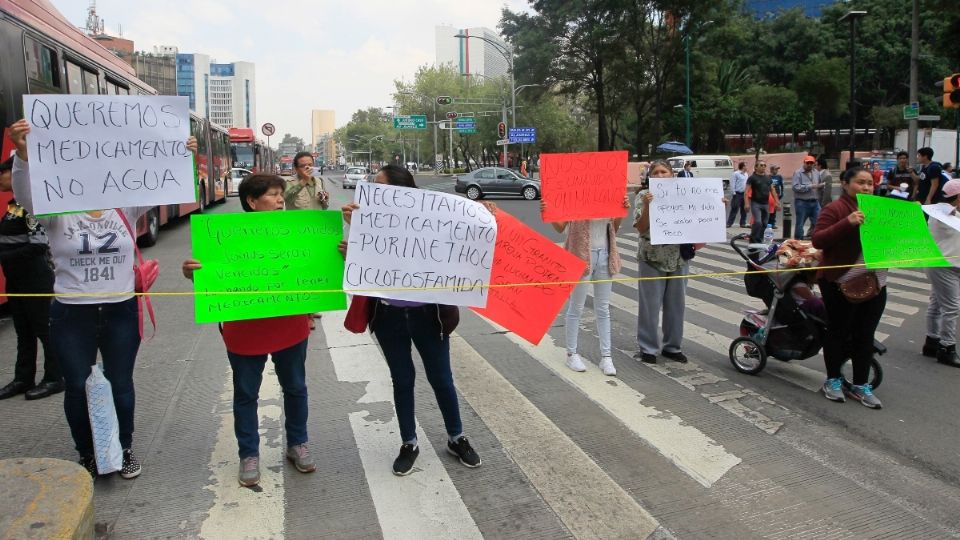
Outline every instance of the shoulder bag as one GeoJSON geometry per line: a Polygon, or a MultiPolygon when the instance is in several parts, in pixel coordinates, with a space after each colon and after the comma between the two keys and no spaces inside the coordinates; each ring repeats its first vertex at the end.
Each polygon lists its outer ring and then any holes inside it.
{"type": "MultiPolygon", "coordinates": [[[[131,236],[137,260],[133,267],[135,279],[135,293],[147,293],[155,282],[159,274],[159,262],[155,259],[144,259],[137,245],[137,234],[121,209],[116,210],[131,236]]],[[[141,340],[148,341],[155,335],[157,326],[154,312],[150,298],[146,295],[138,294],[138,321],[141,340]],[[143,313],[145,307],[147,311],[154,331],[148,338],[144,339],[144,320],[143,313]]]]}

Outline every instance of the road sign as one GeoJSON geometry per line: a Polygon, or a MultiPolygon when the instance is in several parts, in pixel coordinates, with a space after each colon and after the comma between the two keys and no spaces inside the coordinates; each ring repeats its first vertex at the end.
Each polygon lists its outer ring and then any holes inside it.
{"type": "Polygon", "coordinates": [[[903,119],[908,120],[917,119],[919,116],[919,103],[912,103],[909,105],[903,107],[903,119]],[[916,107],[913,106],[916,105],[916,107]]]}
{"type": "Polygon", "coordinates": [[[263,135],[269,137],[275,134],[276,130],[275,126],[271,123],[266,123],[261,127],[263,135]]]}
{"type": "Polygon", "coordinates": [[[508,139],[500,139],[496,141],[496,145],[502,146],[510,144],[510,140],[508,139]]]}
{"type": "Polygon", "coordinates": [[[531,144],[536,142],[536,128],[532,127],[518,127],[509,129],[509,138],[511,143],[524,144],[531,144]]]}
{"type": "Polygon", "coordinates": [[[454,124],[457,129],[475,129],[477,124],[473,121],[459,121],[454,124]]]}
{"type": "Polygon", "coordinates": [[[399,129],[426,129],[427,119],[425,115],[398,115],[393,118],[394,128],[399,129]]]}
{"type": "Polygon", "coordinates": [[[941,120],[941,117],[938,115],[920,115],[916,118],[920,121],[933,122],[937,122],[941,120]]]}
{"type": "Polygon", "coordinates": [[[471,128],[467,129],[459,129],[457,130],[460,135],[469,135],[476,134],[477,130],[474,128],[471,128]]]}

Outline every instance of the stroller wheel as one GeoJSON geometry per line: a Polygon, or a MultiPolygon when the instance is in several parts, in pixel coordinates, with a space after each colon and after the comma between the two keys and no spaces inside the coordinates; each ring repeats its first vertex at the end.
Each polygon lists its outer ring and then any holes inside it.
{"type": "MultiPolygon", "coordinates": [[[[875,358],[871,358],[870,369],[868,376],[868,382],[874,390],[879,387],[883,379],[883,370],[878,360],[875,358]]],[[[841,372],[844,386],[847,387],[851,386],[853,380],[852,361],[847,359],[841,367],[841,372]]]]}
{"type": "Polygon", "coordinates": [[[767,359],[767,355],[763,347],[750,337],[739,337],[732,342],[729,349],[729,354],[730,360],[736,370],[742,373],[753,375],[758,373],[764,369],[767,359]]]}

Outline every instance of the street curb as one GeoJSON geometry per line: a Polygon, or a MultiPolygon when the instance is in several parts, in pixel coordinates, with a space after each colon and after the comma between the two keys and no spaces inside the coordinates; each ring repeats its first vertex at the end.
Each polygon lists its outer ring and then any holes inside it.
{"type": "Polygon", "coordinates": [[[49,458],[19,458],[0,460],[0,485],[4,486],[4,495],[0,500],[0,539],[39,539],[43,538],[88,539],[94,537],[93,481],[86,469],[72,462],[49,458]]]}

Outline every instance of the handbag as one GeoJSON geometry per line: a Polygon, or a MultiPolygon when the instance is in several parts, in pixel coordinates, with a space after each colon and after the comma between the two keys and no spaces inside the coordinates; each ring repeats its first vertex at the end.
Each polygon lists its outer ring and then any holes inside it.
{"type": "Polygon", "coordinates": [[[119,424],[114,403],[111,384],[104,374],[100,362],[92,366],[91,372],[85,382],[85,390],[96,464],[98,473],[102,475],[121,470],[122,466],[122,450],[119,438],[119,424]]]}
{"type": "Polygon", "coordinates": [[[351,332],[359,334],[366,331],[370,318],[370,314],[373,304],[370,297],[359,295],[352,296],[350,305],[344,321],[344,328],[351,332]]]}
{"type": "Polygon", "coordinates": [[[839,284],[840,291],[848,302],[855,304],[861,303],[869,300],[877,296],[880,291],[879,281],[875,272],[866,272],[839,284]]]}
{"type": "MultiPolygon", "coordinates": [[[[144,259],[137,245],[137,235],[122,210],[116,209],[131,236],[137,260],[133,267],[135,280],[135,293],[148,293],[159,274],[159,262],[155,259],[144,259]]],[[[149,295],[138,294],[138,321],[141,340],[148,341],[154,337],[157,327],[154,310],[149,295]],[[144,338],[144,320],[143,313],[146,307],[153,329],[150,337],[144,338]]]]}

